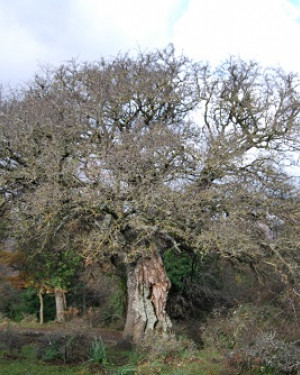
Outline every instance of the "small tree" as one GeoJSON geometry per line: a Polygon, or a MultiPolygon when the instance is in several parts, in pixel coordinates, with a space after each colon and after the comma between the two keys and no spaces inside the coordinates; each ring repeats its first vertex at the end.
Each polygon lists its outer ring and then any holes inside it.
{"type": "Polygon", "coordinates": [[[40,251],[37,250],[33,251],[32,248],[37,249],[39,244],[29,242],[27,238],[23,243],[19,243],[19,248],[12,251],[0,251],[0,259],[1,263],[6,264],[15,270],[14,276],[8,277],[8,280],[20,288],[35,288],[40,302],[39,317],[40,324],[44,324],[44,305],[43,296],[45,293],[50,294],[54,293],[56,305],[56,320],[62,323],[65,319],[64,312],[66,308],[66,298],[65,294],[72,285],[81,268],[81,257],[68,249],[62,249],[58,252],[53,245],[49,251],[49,248],[44,248],[40,251]]]}

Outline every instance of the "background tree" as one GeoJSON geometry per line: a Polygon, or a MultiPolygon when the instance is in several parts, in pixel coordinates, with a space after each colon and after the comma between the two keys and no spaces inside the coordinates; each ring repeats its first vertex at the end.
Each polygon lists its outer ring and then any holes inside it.
{"type": "MultiPolygon", "coordinates": [[[[67,246],[67,242],[58,229],[58,223],[55,227],[58,214],[62,214],[61,208],[68,199],[70,189],[75,182],[70,179],[68,183],[63,179],[68,149],[72,147],[76,134],[68,129],[68,121],[72,121],[67,112],[67,104],[64,104],[60,113],[61,95],[52,95],[46,86],[46,79],[40,79],[36,77],[35,82],[29,87],[20,92],[15,93],[3,103],[1,115],[1,170],[3,207],[9,212],[9,224],[7,230],[10,237],[15,239],[16,254],[10,254],[14,258],[18,253],[18,259],[22,259],[22,263],[11,258],[11,264],[18,268],[27,285],[32,283],[40,291],[51,289],[55,293],[57,308],[57,318],[60,322],[64,319],[63,308],[64,291],[69,283],[79,265],[79,259],[67,246]]],[[[77,168],[69,165],[67,174],[73,172],[72,168],[77,168]]],[[[41,303],[43,293],[39,293],[41,303]]]]}
{"type": "Polygon", "coordinates": [[[70,243],[64,236],[64,242],[59,248],[58,241],[40,244],[36,238],[29,238],[31,232],[27,227],[24,238],[20,237],[11,250],[0,250],[0,262],[7,265],[14,271],[14,274],[8,278],[18,288],[28,288],[35,289],[38,297],[40,306],[39,311],[39,318],[40,324],[44,324],[44,302],[43,298],[44,294],[54,294],[56,307],[56,318],[58,322],[62,322],[66,319],[64,313],[67,307],[66,293],[74,284],[82,269],[81,257],[69,247],[70,243]]]}

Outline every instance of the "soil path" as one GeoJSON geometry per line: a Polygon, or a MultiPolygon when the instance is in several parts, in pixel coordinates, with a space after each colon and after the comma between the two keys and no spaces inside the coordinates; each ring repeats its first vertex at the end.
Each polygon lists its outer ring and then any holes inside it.
{"type": "Polygon", "coordinates": [[[6,330],[10,330],[12,332],[17,332],[21,334],[25,339],[25,337],[30,341],[34,341],[38,338],[42,336],[58,333],[68,335],[75,335],[80,334],[91,337],[101,337],[104,342],[109,345],[114,345],[118,343],[122,338],[122,332],[113,330],[100,328],[76,327],[69,327],[65,325],[50,327],[45,326],[30,328],[23,327],[17,326],[12,326],[4,325],[0,327],[2,331],[6,330]]]}

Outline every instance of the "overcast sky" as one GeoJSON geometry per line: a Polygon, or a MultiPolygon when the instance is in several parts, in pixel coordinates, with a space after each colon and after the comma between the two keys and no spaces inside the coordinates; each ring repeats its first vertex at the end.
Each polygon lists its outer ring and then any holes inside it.
{"type": "Polygon", "coordinates": [[[30,79],[38,69],[39,65],[47,63],[58,65],[72,58],[80,60],[96,60],[101,56],[109,57],[121,52],[142,50],[163,47],[172,42],[178,50],[197,60],[203,60],[215,63],[231,55],[238,55],[243,58],[253,58],[267,65],[281,65],[287,70],[300,71],[300,0],[150,0],[0,0],[0,81],[14,85],[30,79]]]}

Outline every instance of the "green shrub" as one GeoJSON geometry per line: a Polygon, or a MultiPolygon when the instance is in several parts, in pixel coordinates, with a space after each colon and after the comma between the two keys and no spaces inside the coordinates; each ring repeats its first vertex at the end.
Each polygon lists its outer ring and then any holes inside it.
{"type": "Polygon", "coordinates": [[[44,347],[42,352],[41,353],[40,358],[45,361],[52,361],[60,359],[65,361],[65,346],[61,346],[63,345],[58,341],[60,340],[55,340],[54,338],[50,340],[49,339],[48,345],[44,347]]]}
{"type": "Polygon", "coordinates": [[[104,365],[108,364],[108,362],[106,346],[103,341],[101,337],[94,339],[91,344],[89,352],[89,361],[93,363],[101,363],[104,365]]]}
{"type": "Polygon", "coordinates": [[[64,363],[80,363],[85,362],[89,359],[90,339],[82,334],[65,335],[62,333],[52,333],[54,334],[47,335],[40,339],[37,345],[37,358],[43,360],[47,362],[53,362],[60,361],[64,363]]]}
{"type": "Polygon", "coordinates": [[[190,318],[197,319],[201,316],[205,315],[216,305],[228,305],[229,303],[223,290],[222,275],[218,257],[214,255],[209,255],[203,256],[192,254],[183,253],[178,255],[173,250],[167,250],[164,255],[163,259],[167,274],[171,282],[172,286],[170,293],[170,297],[168,300],[168,312],[172,318],[185,319],[190,318]]]}

